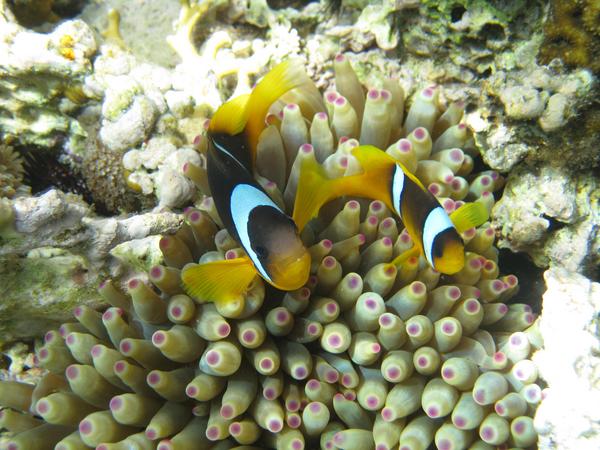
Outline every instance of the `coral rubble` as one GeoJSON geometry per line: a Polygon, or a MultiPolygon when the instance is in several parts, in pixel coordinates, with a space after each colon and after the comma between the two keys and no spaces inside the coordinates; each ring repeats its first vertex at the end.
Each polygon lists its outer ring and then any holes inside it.
{"type": "MultiPolygon", "coordinates": [[[[73,311],[77,321],[49,331],[37,353],[38,362],[50,372],[35,386],[5,381],[0,383],[1,424],[18,433],[8,443],[10,449],[33,448],[42,441],[57,448],[157,448],[161,449],[224,448],[247,445],[281,449],[324,448],[364,449],[405,448],[463,448],[471,445],[484,448],[510,443],[523,448],[534,445],[537,438],[531,415],[543,395],[530,354],[542,345],[534,313],[518,296],[518,279],[500,271],[490,223],[464,233],[468,257],[464,269],[452,276],[442,276],[416,256],[398,268],[387,262],[412,245],[409,236],[381,202],[347,198],[331,202],[302,234],[312,256],[312,274],[306,286],[294,292],[275,292],[257,277],[243,297],[229,303],[195,303],[180,287],[180,271],[186,264],[236,257],[241,250],[220,224],[202,178],[202,164],[186,163],[186,173],[205,197],[198,207],[185,210],[185,222],[175,234],[163,236],[159,244],[165,261],[126,281],[124,294],[114,281],[102,281],[98,291],[111,306],[102,314],[82,305],[73,311]]],[[[351,174],[362,169],[349,151],[360,143],[378,145],[410,167],[450,213],[464,201],[479,201],[492,208],[494,191],[502,186],[502,177],[492,170],[473,174],[474,156],[460,103],[441,104],[438,87],[424,87],[408,102],[397,80],[384,80],[382,88],[363,90],[347,59],[340,54],[335,61],[336,89],[324,93],[325,107],[306,124],[298,104],[279,105],[259,141],[258,170],[266,190],[282,205],[292,208],[301,159],[314,156],[331,177],[351,174]]],[[[206,139],[199,139],[198,151],[205,151],[206,139]]]]}

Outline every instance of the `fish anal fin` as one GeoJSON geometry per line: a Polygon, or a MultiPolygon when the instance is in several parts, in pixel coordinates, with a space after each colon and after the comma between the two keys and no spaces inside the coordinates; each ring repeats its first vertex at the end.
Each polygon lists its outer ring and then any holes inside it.
{"type": "Polygon", "coordinates": [[[395,267],[399,267],[403,265],[409,258],[414,257],[418,257],[421,253],[420,249],[417,245],[413,245],[411,248],[403,252],[392,260],[390,264],[394,265],[395,267]]]}
{"type": "Polygon", "coordinates": [[[450,218],[458,232],[462,233],[471,228],[476,227],[486,222],[489,217],[488,211],[484,204],[480,202],[473,202],[464,204],[450,215],[450,218]]]}
{"type": "Polygon", "coordinates": [[[212,302],[222,302],[235,301],[246,293],[250,284],[257,275],[256,270],[248,257],[241,257],[233,259],[197,264],[190,264],[183,268],[181,276],[184,290],[199,303],[212,302]]]}
{"type": "Polygon", "coordinates": [[[232,99],[221,105],[210,120],[209,131],[211,133],[224,133],[232,136],[241,133],[244,129],[248,120],[248,103],[251,97],[251,94],[245,94],[232,99]]]}

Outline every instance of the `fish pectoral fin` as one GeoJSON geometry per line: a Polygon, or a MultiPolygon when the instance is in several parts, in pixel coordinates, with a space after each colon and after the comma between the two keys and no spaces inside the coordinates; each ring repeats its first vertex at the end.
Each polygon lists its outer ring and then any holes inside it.
{"type": "Polygon", "coordinates": [[[484,204],[480,202],[473,202],[464,204],[450,215],[450,218],[458,232],[461,233],[471,228],[476,227],[486,222],[489,217],[488,211],[484,204]]]}
{"type": "Polygon", "coordinates": [[[211,302],[225,302],[237,299],[245,294],[250,284],[256,276],[257,272],[252,263],[248,257],[240,257],[240,258],[218,261],[200,264],[189,264],[183,268],[181,276],[185,292],[200,303],[211,302]]]}
{"type": "Polygon", "coordinates": [[[230,100],[222,105],[216,112],[211,119],[209,127],[209,131],[212,133],[225,133],[232,136],[241,133],[244,129],[248,120],[248,103],[250,99],[250,94],[245,94],[230,100]]]}
{"type": "Polygon", "coordinates": [[[409,258],[413,257],[417,257],[421,254],[420,250],[417,245],[412,245],[414,246],[405,251],[392,260],[390,264],[394,265],[395,267],[399,267],[403,265],[409,258]]]}
{"type": "Polygon", "coordinates": [[[323,205],[334,198],[345,195],[344,188],[348,177],[345,178],[329,179],[321,165],[313,158],[309,158],[302,162],[294,205],[294,209],[292,217],[300,233],[309,221],[316,216],[323,205]]]}

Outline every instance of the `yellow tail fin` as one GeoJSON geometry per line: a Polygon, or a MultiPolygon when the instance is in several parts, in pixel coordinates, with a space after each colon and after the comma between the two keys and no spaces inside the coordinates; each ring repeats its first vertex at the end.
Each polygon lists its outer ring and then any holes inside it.
{"type": "Polygon", "coordinates": [[[340,196],[346,195],[347,185],[348,180],[355,177],[345,177],[334,179],[329,179],[326,174],[323,168],[313,157],[302,162],[292,217],[300,233],[312,218],[316,217],[321,207],[328,202],[340,196]]]}
{"type": "Polygon", "coordinates": [[[483,203],[479,202],[474,202],[465,204],[451,214],[450,218],[458,232],[461,233],[471,228],[476,227],[484,223],[488,220],[489,216],[487,209],[483,203]]]}
{"type": "Polygon", "coordinates": [[[300,232],[309,220],[316,216],[320,208],[329,201],[342,196],[355,196],[382,200],[389,208],[393,209],[389,189],[389,180],[390,168],[396,163],[394,159],[382,151],[372,146],[360,146],[353,150],[352,154],[357,158],[363,170],[360,174],[334,179],[329,179],[321,166],[314,158],[303,162],[300,173],[294,207],[293,218],[300,232]]]}

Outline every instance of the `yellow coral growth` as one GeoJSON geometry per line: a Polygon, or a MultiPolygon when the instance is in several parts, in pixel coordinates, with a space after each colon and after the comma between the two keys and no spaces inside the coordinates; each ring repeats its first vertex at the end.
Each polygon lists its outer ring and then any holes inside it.
{"type": "Polygon", "coordinates": [[[560,58],[568,66],[590,67],[594,72],[600,72],[600,0],[553,0],[552,5],[552,13],[544,27],[545,39],[538,55],[540,62],[547,64],[554,58],[560,58]]]}
{"type": "Polygon", "coordinates": [[[24,173],[23,161],[19,154],[13,150],[13,148],[7,145],[0,144],[0,198],[6,197],[10,198],[14,196],[18,187],[21,186],[22,180],[24,173]]]}

